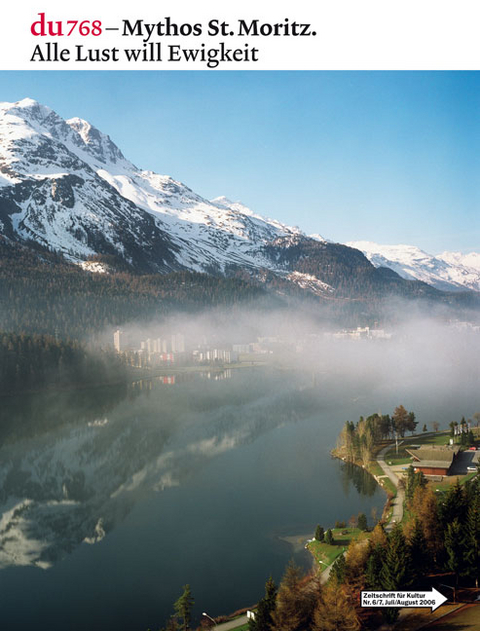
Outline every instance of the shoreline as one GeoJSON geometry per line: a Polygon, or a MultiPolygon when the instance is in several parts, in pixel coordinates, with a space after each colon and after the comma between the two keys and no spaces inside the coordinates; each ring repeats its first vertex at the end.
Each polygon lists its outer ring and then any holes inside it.
{"type": "Polygon", "coordinates": [[[0,400],[3,399],[40,394],[82,391],[91,389],[96,390],[103,388],[133,384],[142,381],[146,381],[154,379],[158,377],[183,374],[196,374],[204,372],[221,372],[230,369],[239,369],[261,367],[264,365],[258,363],[237,363],[229,365],[197,366],[185,366],[173,368],[163,368],[150,372],[139,374],[131,373],[132,368],[127,368],[128,373],[125,378],[88,384],[83,383],[73,384],[68,384],[61,386],[54,384],[39,388],[26,389],[17,391],[0,393],[0,400]]]}
{"type": "MultiPolygon", "coordinates": [[[[307,534],[299,534],[278,536],[278,539],[288,544],[292,547],[292,554],[298,554],[304,549],[308,552],[312,560],[312,570],[315,572],[320,569],[314,555],[306,545],[314,538],[314,532],[307,534]]],[[[378,523],[381,523],[384,518],[385,512],[389,510],[392,505],[392,501],[398,496],[398,477],[395,484],[396,493],[393,496],[380,482],[381,476],[376,475],[363,465],[357,462],[348,463],[361,468],[374,478],[377,484],[385,493],[386,497],[381,518],[378,523]]],[[[394,444],[393,442],[381,447],[375,455],[375,463],[384,471],[382,464],[389,468],[385,463],[383,457],[379,460],[378,456],[389,449],[394,444]]],[[[323,569],[320,573],[321,580],[327,580],[334,562],[323,569]]],[[[335,453],[335,449],[331,449],[330,456],[347,464],[347,461],[342,457],[335,453]]],[[[393,512],[389,519],[384,521],[385,528],[393,528],[393,512]]],[[[400,499],[403,507],[403,498],[400,499]]],[[[383,474],[388,477],[386,473],[383,474]]]]}
{"type": "MultiPolygon", "coordinates": [[[[382,516],[379,521],[379,524],[384,517],[385,511],[390,508],[390,503],[398,496],[399,490],[399,479],[386,463],[383,456],[383,454],[396,444],[392,441],[380,447],[373,457],[376,458],[370,462],[378,466],[383,470],[383,475],[378,475],[369,470],[369,468],[360,462],[352,462],[348,461],[338,453],[335,447],[330,452],[331,457],[340,460],[346,464],[350,464],[364,470],[366,472],[374,478],[377,484],[386,494],[386,498],[383,509],[382,516]],[[395,488],[395,493],[384,487],[381,480],[387,477],[392,483],[395,488]],[[394,476],[395,480],[393,480],[391,476],[394,476]]],[[[391,521],[391,518],[385,521],[385,526],[389,525],[391,521]]]]}
{"type": "MultiPolygon", "coordinates": [[[[392,529],[395,522],[393,519],[393,511],[388,520],[384,519],[385,512],[389,510],[392,505],[393,500],[398,497],[399,493],[397,477],[395,485],[396,492],[394,496],[388,490],[384,488],[380,481],[382,476],[378,476],[373,473],[365,466],[357,462],[348,463],[361,468],[374,478],[377,484],[386,493],[386,498],[381,518],[378,523],[384,522],[385,529],[392,529]]],[[[312,571],[320,570],[317,561],[313,553],[309,549],[306,544],[314,538],[314,532],[306,535],[302,534],[283,536],[278,538],[293,547],[293,554],[300,552],[302,548],[306,549],[310,555],[312,560],[312,571]]],[[[381,447],[375,455],[375,463],[384,471],[382,464],[389,469],[388,465],[385,464],[383,457],[379,458],[381,454],[389,449],[394,443],[390,443],[381,447]]],[[[320,573],[321,580],[327,580],[334,562],[323,569],[320,573]]],[[[338,455],[333,448],[330,452],[332,457],[345,463],[347,462],[344,458],[338,455]]],[[[402,506],[403,508],[403,498],[400,498],[402,506]]],[[[386,472],[384,476],[388,477],[386,472]]]]}

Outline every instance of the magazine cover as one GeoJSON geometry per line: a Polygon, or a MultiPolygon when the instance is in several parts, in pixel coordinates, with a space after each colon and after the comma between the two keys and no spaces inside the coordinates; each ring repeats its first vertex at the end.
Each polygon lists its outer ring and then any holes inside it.
{"type": "Polygon", "coordinates": [[[480,87],[476,3],[352,1],[312,3],[121,2],[111,6],[89,0],[75,6],[47,0],[41,6],[30,1],[2,8],[0,48],[0,628],[4,631],[189,631],[211,629],[222,631],[480,631],[480,87]]]}

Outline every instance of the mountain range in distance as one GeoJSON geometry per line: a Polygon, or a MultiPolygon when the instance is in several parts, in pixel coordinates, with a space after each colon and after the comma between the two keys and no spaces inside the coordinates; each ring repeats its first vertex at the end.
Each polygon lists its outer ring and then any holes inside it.
{"type": "Polygon", "coordinates": [[[471,290],[480,292],[480,253],[472,252],[468,254],[447,251],[435,256],[427,253],[416,246],[406,245],[380,245],[376,243],[365,241],[352,241],[345,244],[363,252],[372,264],[377,267],[387,267],[393,270],[406,279],[423,281],[441,290],[448,291],[471,290]]]}
{"type": "Polygon", "coordinates": [[[214,275],[232,276],[241,274],[256,281],[294,286],[325,299],[350,299],[370,295],[435,296],[439,292],[480,291],[480,255],[449,252],[432,256],[413,246],[383,246],[368,242],[333,243],[318,235],[307,235],[299,229],[258,215],[243,205],[223,197],[207,200],[171,177],[140,169],[131,163],[109,137],[81,118],[64,120],[51,109],[30,99],[13,103],[0,103],[0,234],[7,242],[29,247],[36,244],[61,253],[66,259],[92,272],[103,272],[109,270],[101,257],[122,261],[134,273],[166,273],[186,270],[214,275]]]}

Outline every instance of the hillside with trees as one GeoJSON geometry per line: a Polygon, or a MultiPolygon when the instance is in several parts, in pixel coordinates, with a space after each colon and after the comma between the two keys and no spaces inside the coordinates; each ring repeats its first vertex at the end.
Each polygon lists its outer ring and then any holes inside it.
{"type": "Polygon", "coordinates": [[[21,333],[54,335],[61,338],[82,340],[86,339],[107,327],[119,326],[126,322],[159,319],[175,312],[194,313],[206,308],[217,307],[233,308],[255,301],[259,303],[268,298],[264,289],[253,283],[242,279],[217,277],[191,272],[179,272],[168,274],[139,275],[126,270],[123,264],[117,269],[116,260],[106,259],[112,266],[112,273],[91,273],[65,261],[62,257],[41,248],[35,250],[19,247],[0,239],[0,330],[21,333]]]}
{"type": "Polygon", "coordinates": [[[382,415],[375,413],[365,418],[361,416],[356,424],[350,421],[346,422],[339,436],[334,454],[340,457],[348,463],[359,463],[366,467],[373,458],[374,446],[383,441],[395,436],[404,437],[407,431],[414,432],[418,423],[413,412],[408,412],[403,405],[398,405],[392,415],[382,415]]]}
{"type": "Polygon", "coordinates": [[[81,387],[119,382],[126,379],[126,367],[115,353],[105,350],[93,352],[78,342],[61,341],[46,335],[31,335],[8,333],[0,333],[0,395],[47,389],[52,387],[59,388],[81,387]]]}
{"type": "Polygon", "coordinates": [[[258,271],[236,268],[229,271],[227,275],[213,275],[184,271],[161,274],[141,274],[132,269],[125,260],[113,255],[96,255],[89,262],[101,264],[108,272],[92,273],[65,260],[59,253],[53,252],[33,242],[23,245],[0,238],[0,330],[16,332],[54,335],[62,338],[85,339],[108,327],[116,327],[131,321],[158,320],[176,312],[194,313],[211,308],[225,308],[233,312],[238,308],[253,305],[261,309],[286,308],[305,311],[308,315],[324,321],[335,322],[340,326],[372,325],[379,318],[397,321],[401,314],[397,311],[391,312],[388,300],[391,295],[423,299],[425,306],[451,303],[457,310],[478,307],[478,298],[471,294],[445,294],[418,282],[419,291],[412,291],[414,283],[398,278],[384,280],[391,272],[374,268],[361,253],[344,246],[335,246],[339,251],[333,256],[331,247],[326,250],[311,244],[293,245],[279,252],[285,257],[286,270],[291,267],[288,258],[295,262],[295,269],[314,275],[335,287],[334,295],[314,295],[282,276],[266,270],[258,271]]]}

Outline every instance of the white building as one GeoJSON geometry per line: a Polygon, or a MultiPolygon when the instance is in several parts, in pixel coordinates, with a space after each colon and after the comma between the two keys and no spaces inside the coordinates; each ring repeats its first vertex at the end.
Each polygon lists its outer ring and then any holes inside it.
{"type": "Polygon", "coordinates": [[[123,345],[123,335],[122,331],[119,330],[121,329],[117,329],[114,333],[114,346],[116,351],[120,353],[122,351],[123,345]]]}

